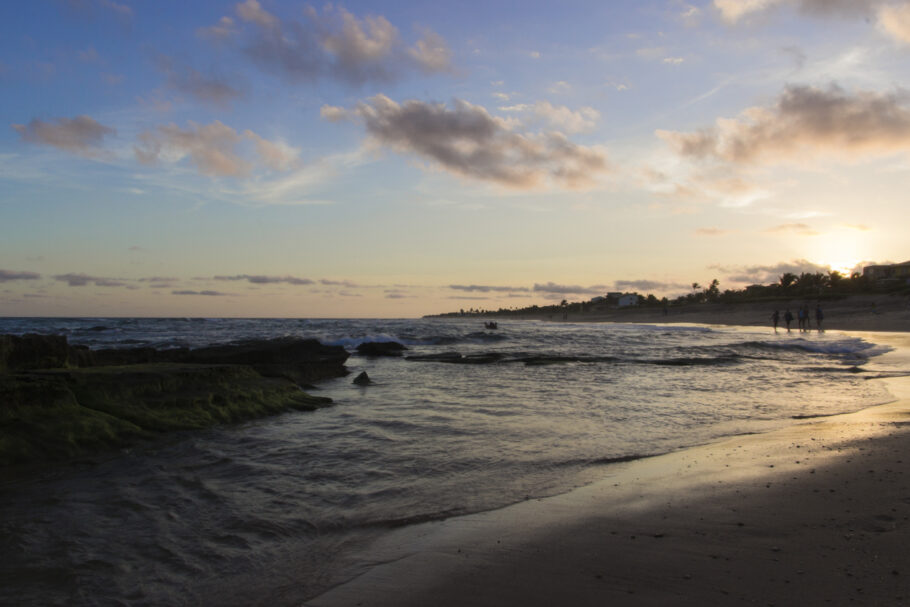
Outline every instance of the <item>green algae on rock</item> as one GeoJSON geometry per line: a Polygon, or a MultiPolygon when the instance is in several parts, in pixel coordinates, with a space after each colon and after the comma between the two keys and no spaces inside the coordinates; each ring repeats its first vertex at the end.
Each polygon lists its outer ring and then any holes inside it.
{"type": "MultiPolygon", "coordinates": [[[[67,344],[60,336],[30,336],[26,339],[0,335],[0,466],[58,460],[123,446],[170,431],[199,429],[222,423],[231,423],[292,410],[311,410],[330,405],[332,399],[309,395],[291,378],[316,380],[346,374],[343,362],[348,356],[344,349],[312,344],[295,344],[288,340],[263,340],[259,349],[249,341],[232,354],[230,346],[219,346],[218,357],[232,361],[228,364],[197,362],[151,362],[143,364],[111,364],[72,369],[73,362],[89,365],[98,364],[91,352],[85,353],[67,344]],[[44,364],[58,368],[40,368],[44,364]]],[[[145,350],[141,353],[124,349],[119,360],[178,358],[192,361],[194,350],[171,353],[145,350]]],[[[104,354],[105,362],[116,360],[114,354],[104,354]]],[[[211,351],[195,357],[196,361],[211,356],[211,351]]]]}

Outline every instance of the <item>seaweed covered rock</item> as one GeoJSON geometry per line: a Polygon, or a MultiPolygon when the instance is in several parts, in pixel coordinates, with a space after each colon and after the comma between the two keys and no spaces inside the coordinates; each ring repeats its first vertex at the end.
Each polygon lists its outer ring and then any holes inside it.
{"type": "Polygon", "coordinates": [[[293,382],[283,378],[265,378],[249,366],[166,363],[73,369],[60,369],[0,374],[0,465],[61,459],[133,443],[136,439],[153,438],[166,431],[199,429],[222,423],[230,423],[293,410],[310,410],[331,405],[331,398],[310,396],[293,382]]]}
{"type": "Polygon", "coordinates": [[[169,350],[135,348],[92,351],[82,347],[68,345],[65,336],[26,335],[16,336],[4,335],[0,337],[0,466],[61,459],[125,445],[169,431],[195,429],[293,410],[310,410],[332,404],[329,398],[311,396],[300,388],[307,383],[345,375],[348,353],[341,347],[324,346],[315,340],[293,339],[258,340],[208,348],[169,350]]]}
{"type": "Polygon", "coordinates": [[[66,367],[70,363],[71,349],[67,342],[66,337],[61,335],[47,335],[27,334],[22,336],[8,335],[0,335],[0,371],[7,370],[17,370],[55,368],[66,367]]]}

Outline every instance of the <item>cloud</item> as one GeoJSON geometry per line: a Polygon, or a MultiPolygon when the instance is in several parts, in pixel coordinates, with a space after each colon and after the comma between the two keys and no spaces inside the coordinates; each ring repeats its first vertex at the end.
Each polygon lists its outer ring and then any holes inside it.
{"type": "Polygon", "coordinates": [[[69,274],[56,275],[52,277],[58,281],[65,282],[72,287],[77,287],[86,286],[90,284],[103,287],[115,287],[126,286],[126,283],[120,280],[93,276],[82,273],[67,273],[69,274]]]}
{"type": "Polygon", "coordinates": [[[349,288],[358,288],[361,286],[350,281],[345,280],[337,281],[339,280],[320,279],[319,282],[320,284],[328,286],[341,286],[349,288]]]}
{"type": "Polygon", "coordinates": [[[626,291],[651,292],[655,291],[662,292],[689,288],[689,286],[677,283],[670,283],[657,281],[638,279],[640,280],[618,280],[614,282],[614,288],[618,291],[626,291]]]}
{"type": "Polygon", "coordinates": [[[905,4],[901,5],[887,5],[882,7],[878,13],[879,26],[890,36],[901,43],[910,44],[910,4],[905,4]]]}
{"type": "Polygon", "coordinates": [[[827,273],[831,267],[813,263],[804,259],[798,259],[787,262],[781,262],[775,265],[733,266],[714,265],[709,268],[725,274],[728,281],[747,284],[766,284],[778,282],[780,276],[785,273],[792,273],[798,275],[805,273],[827,273]]]}
{"type": "Polygon", "coordinates": [[[683,63],[685,59],[681,57],[666,57],[662,59],[663,64],[675,65],[679,65],[683,63]]]}
{"type": "Polygon", "coordinates": [[[775,7],[792,7],[804,14],[820,17],[845,17],[876,18],[879,27],[885,34],[902,43],[910,43],[910,6],[903,0],[817,0],[714,0],[714,5],[723,19],[729,23],[734,24],[752,14],[762,12],[775,7]]]}
{"type": "Polygon", "coordinates": [[[767,233],[793,233],[808,236],[814,236],[820,234],[805,223],[789,223],[775,226],[764,230],[767,233]]]}
{"type": "Polygon", "coordinates": [[[600,285],[588,287],[584,287],[577,285],[562,285],[551,282],[543,284],[535,283],[532,291],[555,295],[582,294],[588,294],[599,295],[606,291],[606,287],[600,285]]]}
{"type": "Polygon", "coordinates": [[[22,141],[43,145],[49,145],[65,151],[86,157],[97,157],[102,155],[101,145],[105,137],[116,133],[115,129],[106,126],[86,115],[81,115],[74,118],[58,118],[51,122],[47,122],[37,119],[32,119],[28,125],[12,124],[12,128],[18,132],[22,141]]]}
{"type": "Polygon", "coordinates": [[[226,296],[230,294],[212,290],[203,290],[199,291],[195,290],[173,290],[171,293],[174,295],[203,296],[226,296]]]}
{"type": "Polygon", "coordinates": [[[703,228],[699,228],[695,230],[696,235],[703,236],[720,236],[725,235],[731,233],[731,231],[718,228],[714,227],[705,227],[703,228]]]}
{"type": "Polygon", "coordinates": [[[771,107],[753,107],[745,110],[738,119],[719,119],[716,125],[691,133],[657,131],[657,135],[663,139],[682,156],[703,160],[707,159],[740,164],[772,164],[794,159],[808,159],[821,156],[833,156],[852,161],[901,152],[910,151],[910,99],[904,91],[889,93],[863,92],[849,93],[833,84],[826,89],[807,86],[788,86],[771,107]]]}
{"type": "Polygon", "coordinates": [[[317,284],[313,280],[306,278],[299,278],[291,276],[278,276],[256,275],[240,274],[242,275],[222,276],[214,276],[214,280],[229,281],[246,281],[253,284],[266,284],[285,283],[295,285],[310,285],[317,284]]]}
{"type": "Polygon", "coordinates": [[[486,293],[490,292],[513,293],[526,293],[530,291],[530,289],[526,287],[496,286],[476,285],[448,285],[448,288],[455,290],[470,292],[479,292],[486,293]]]}
{"type": "Polygon", "coordinates": [[[0,269],[0,282],[7,282],[17,280],[33,280],[40,279],[41,275],[37,273],[25,271],[12,271],[0,269]]]}
{"type": "Polygon", "coordinates": [[[836,16],[865,15],[871,13],[874,8],[882,4],[888,0],[714,0],[714,6],[720,13],[722,18],[730,23],[734,23],[753,13],[758,13],[775,7],[784,6],[793,7],[805,14],[820,16],[836,16]]]}
{"type": "Polygon", "coordinates": [[[215,76],[206,76],[192,67],[177,65],[172,58],[165,56],[160,56],[157,63],[160,70],[166,75],[168,86],[179,92],[188,94],[201,101],[219,107],[227,107],[233,100],[242,96],[242,91],[230,84],[222,78],[215,76]]]}
{"type": "Polygon", "coordinates": [[[237,32],[234,21],[230,16],[222,16],[216,24],[206,27],[201,27],[196,30],[197,35],[203,38],[219,41],[223,41],[232,38],[237,32]]]}
{"type": "MultiPolygon", "coordinates": [[[[453,71],[451,52],[442,36],[426,28],[420,30],[421,37],[410,47],[402,40],[396,27],[384,17],[369,15],[361,19],[344,9],[328,5],[321,13],[310,7],[304,11],[306,21],[282,20],[267,11],[255,0],[247,0],[236,5],[237,14],[241,22],[251,25],[253,29],[251,41],[244,49],[251,59],[263,67],[293,81],[313,81],[323,78],[335,79],[355,85],[371,82],[388,83],[396,81],[411,73],[433,74],[453,71]]],[[[206,33],[225,38],[233,23],[225,23],[224,17],[216,26],[204,29],[206,33]]]]}
{"type": "Polygon", "coordinates": [[[197,169],[205,175],[242,177],[250,174],[255,162],[275,170],[285,170],[297,165],[297,150],[283,143],[268,141],[248,129],[241,134],[217,120],[208,125],[201,125],[189,120],[185,130],[174,124],[159,126],[156,131],[145,131],[139,135],[139,145],[133,147],[137,160],[144,164],[154,164],[162,160],[177,162],[188,156],[197,169]],[[255,154],[251,160],[239,146],[245,141],[252,141],[255,154]]]}
{"type": "Polygon", "coordinates": [[[399,104],[384,95],[376,95],[346,113],[330,106],[323,109],[323,115],[336,120],[341,117],[362,119],[370,138],[402,154],[412,154],[430,161],[445,170],[466,178],[493,182],[509,187],[527,189],[539,187],[546,182],[570,188],[584,187],[593,183],[595,177],[607,171],[606,155],[602,148],[581,146],[571,142],[562,133],[522,134],[514,131],[514,122],[493,116],[483,107],[456,98],[452,110],[443,104],[409,100],[399,104]]]}
{"type": "Polygon", "coordinates": [[[574,133],[590,131],[594,129],[597,122],[600,118],[600,114],[596,109],[586,106],[574,111],[566,106],[554,105],[546,101],[541,101],[531,105],[523,104],[500,109],[511,111],[531,111],[537,117],[546,121],[549,125],[567,133],[574,133]]]}

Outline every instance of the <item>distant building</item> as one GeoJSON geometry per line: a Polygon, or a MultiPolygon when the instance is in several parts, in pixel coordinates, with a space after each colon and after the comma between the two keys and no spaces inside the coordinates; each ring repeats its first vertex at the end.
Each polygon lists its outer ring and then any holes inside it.
{"type": "Polygon", "coordinates": [[[638,294],[623,294],[618,298],[617,305],[620,307],[626,307],[633,306],[638,304],[638,294]]]}
{"type": "Polygon", "coordinates": [[[879,265],[867,266],[863,268],[863,277],[874,281],[894,279],[903,280],[910,280],[910,261],[904,263],[885,265],[879,265]]]}

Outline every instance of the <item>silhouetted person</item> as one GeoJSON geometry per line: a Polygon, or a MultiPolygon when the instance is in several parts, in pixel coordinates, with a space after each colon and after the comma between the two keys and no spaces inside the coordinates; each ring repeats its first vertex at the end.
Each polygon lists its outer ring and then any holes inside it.
{"type": "Polygon", "coordinates": [[[786,325],[787,331],[789,333],[791,332],[790,325],[793,319],[793,315],[790,311],[789,309],[786,309],[784,316],[784,320],[786,325]]]}
{"type": "Polygon", "coordinates": [[[817,329],[819,333],[823,332],[822,323],[824,316],[823,312],[819,304],[815,311],[815,317],[816,321],[817,329]]]}
{"type": "Polygon", "coordinates": [[[772,321],[775,333],[779,332],[778,331],[778,326],[780,319],[780,314],[779,310],[775,309],[771,316],[772,321]]]}

